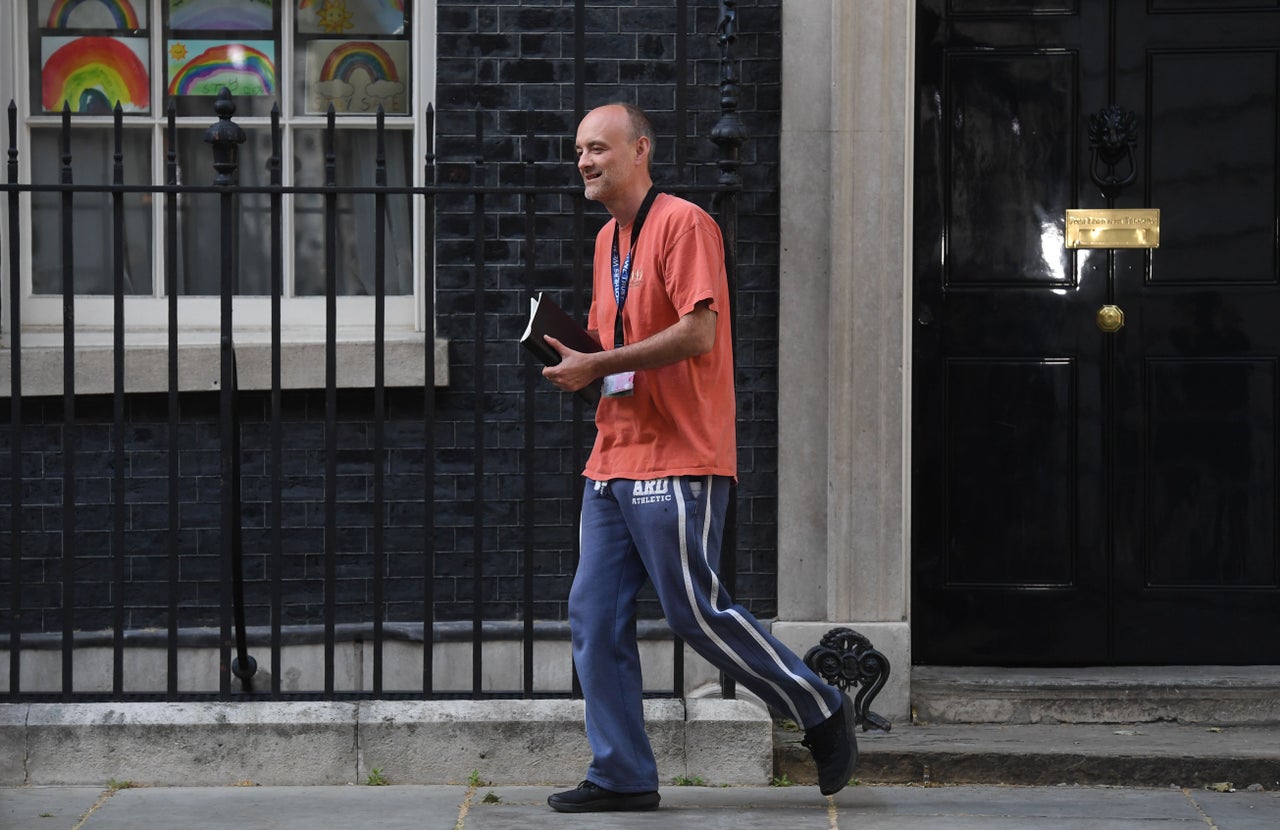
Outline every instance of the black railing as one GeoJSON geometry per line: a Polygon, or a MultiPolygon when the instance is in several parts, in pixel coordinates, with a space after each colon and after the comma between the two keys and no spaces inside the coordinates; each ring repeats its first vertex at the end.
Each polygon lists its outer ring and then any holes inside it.
{"type": "MultiPolygon", "coordinates": [[[[566,625],[535,613],[539,494],[531,461],[539,452],[540,400],[553,395],[530,364],[523,374],[523,475],[519,619],[492,619],[486,602],[487,500],[489,407],[485,384],[497,309],[491,309],[490,220],[501,211],[523,222],[523,284],[534,287],[540,221],[565,214],[561,201],[571,199],[572,311],[585,311],[586,221],[580,186],[539,184],[531,113],[520,184],[490,182],[482,113],[476,110],[473,172],[468,181],[441,183],[432,108],[421,127],[427,143],[422,186],[388,185],[383,115],[376,122],[375,184],[362,187],[338,186],[333,108],[325,126],[323,186],[283,185],[281,124],[278,109],[271,116],[270,184],[254,186],[239,183],[237,153],[246,133],[234,122],[234,103],[226,89],[213,107],[219,119],[206,133],[216,174],[210,186],[180,183],[177,126],[172,105],[167,113],[165,184],[126,185],[120,107],[115,108],[112,184],[90,185],[74,183],[69,107],[62,112],[60,183],[21,183],[16,106],[10,104],[7,193],[8,339],[10,366],[8,453],[8,696],[10,700],[195,699],[254,695],[269,698],[576,696],[576,676],[557,686],[535,678],[535,644],[567,641],[566,625]],[[283,489],[285,405],[282,371],[286,199],[321,196],[325,231],[323,443],[323,551],[319,623],[287,624],[282,574],[287,566],[283,489]],[[154,532],[163,541],[164,631],[130,625],[127,597],[138,579],[125,559],[130,500],[125,447],[131,397],[125,372],[125,197],[138,193],[163,201],[164,279],[167,315],[166,526],[154,532]],[[196,628],[180,625],[186,556],[181,513],[183,473],[179,466],[183,402],[179,372],[179,200],[201,194],[218,198],[220,246],[219,376],[216,415],[219,468],[217,627],[196,628]],[[21,250],[24,194],[56,194],[60,200],[62,300],[61,493],[59,574],[47,579],[61,594],[45,604],[59,625],[31,621],[28,582],[25,446],[21,250]],[[387,513],[386,240],[387,198],[407,195],[421,206],[425,258],[419,308],[427,327],[423,341],[424,387],[421,403],[421,495],[420,622],[388,622],[385,518],[387,513]],[[373,359],[367,622],[338,619],[339,536],[338,231],[339,197],[372,194],[375,216],[373,359]],[[109,626],[86,632],[78,619],[78,576],[87,565],[78,533],[86,521],[79,504],[82,417],[74,357],[77,353],[75,262],[100,252],[78,250],[72,219],[78,194],[108,193],[113,214],[112,377],[110,432],[109,626]],[[436,295],[437,265],[458,266],[438,244],[441,217],[462,215],[470,205],[471,354],[460,362],[471,367],[471,612],[469,620],[441,619],[433,593],[437,574],[436,295]],[[254,550],[260,570],[246,575],[241,413],[246,399],[238,387],[233,301],[239,273],[238,204],[251,194],[267,197],[271,241],[270,268],[270,378],[265,405],[268,428],[265,550],[254,550]],[[286,687],[285,651],[320,645],[323,680],[311,689],[286,687]],[[486,681],[486,646],[518,640],[522,671],[517,687],[486,681]],[[164,650],[165,690],[138,691],[126,659],[133,648],[164,650]],[[371,683],[339,684],[338,642],[370,643],[371,683]],[[422,663],[420,684],[388,685],[387,648],[414,642],[422,663]],[[217,690],[179,682],[184,652],[217,649],[217,690]],[[76,683],[77,656],[110,648],[111,690],[76,683]],[[60,653],[57,689],[24,682],[39,654],[60,653]],[[470,657],[469,685],[443,687],[436,676],[437,656],[447,664],[470,657]],[[266,592],[266,625],[248,626],[246,583],[266,592]],[[254,648],[268,650],[268,683],[258,682],[254,648]]],[[[736,80],[729,52],[737,28],[733,2],[721,2],[721,118],[711,137],[720,150],[718,183],[669,187],[693,198],[711,196],[724,233],[732,287],[737,239],[738,151],[747,134],[737,114],[736,80]]],[[[573,396],[564,499],[576,508],[586,426],[581,405],[573,396]]],[[[647,693],[680,696],[685,687],[684,649],[673,641],[670,685],[647,693]]],[[[734,568],[732,506],[721,565],[731,588],[734,568]]],[[[663,642],[664,626],[643,623],[642,636],[663,642]]],[[[685,162],[677,148],[676,169],[683,176],[685,162]]],[[[683,79],[675,97],[684,101],[683,79]]]]}

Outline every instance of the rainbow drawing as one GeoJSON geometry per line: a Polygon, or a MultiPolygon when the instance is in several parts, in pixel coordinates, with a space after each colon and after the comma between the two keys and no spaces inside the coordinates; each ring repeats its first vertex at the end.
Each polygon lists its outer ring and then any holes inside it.
{"type": "Polygon", "coordinates": [[[264,3],[257,0],[189,0],[189,2],[170,9],[169,28],[192,30],[272,30],[274,23],[271,2],[264,3]]]}
{"type": "MultiPolygon", "coordinates": [[[[262,43],[263,49],[244,43],[217,43],[206,48],[190,60],[174,68],[171,63],[168,95],[217,95],[223,86],[229,87],[234,95],[266,96],[274,93],[276,85],[276,73],[273,59],[266,52],[272,48],[271,43],[262,43]]],[[[193,51],[201,44],[188,42],[193,51]]]]}
{"type": "Polygon", "coordinates": [[[399,81],[398,73],[395,63],[386,50],[374,42],[366,41],[351,41],[338,46],[328,55],[320,69],[319,81],[337,80],[350,81],[352,74],[358,70],[363,70],[375,81],[387,80],[399,81]]]}
{"type": "MultiPolygon", "coordinates": [[[[56,112],[62,109],[64,102],[70,102],[73,111],[95,110],[105,101],[112,107],[117,100],[123,109],[131,111],[146,111],[149,107],[150,86],[148,69],[139,55],[125,40],[106,37],[83,37],[69,40],[55,50],[44,62],[41,72],[42,101],[45,111],[56,112]]],[[[143,49],[147,41],[140,40],[143,49]]]]}
{"type": "MultiPolygon", "coordinates": [[[[403,12],[405,7],[405,0],[374,0],[392,9],[403,12]]],[[[304,10],[313,6],[318,2],[324,3],[328,0],[299,0],[298,5],[298,10],[304,10]]]]}
{"type": "Polygon", "coordinates": [[[298,31],[340,36],[349,32],[367,36],[379,34],[404,34],[406,7],[404,0],[299,0],[297,21],[298,31]]]}
{"type": "Polygon", "coordinates": [[[78,7],[89,2],[98,3],[108,11],[118,29],[134,30],[141,28],[141,19],[130,0],[54,0],[46,22],[46,28],[65,29],[69,27],[71,14],[78,7]]]}

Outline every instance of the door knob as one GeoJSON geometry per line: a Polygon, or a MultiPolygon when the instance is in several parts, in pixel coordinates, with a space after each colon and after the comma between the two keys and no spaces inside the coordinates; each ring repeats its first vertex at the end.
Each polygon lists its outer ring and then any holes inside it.
{"type": "Polygon", "coordinates": [[[1121,329],[1124,325],[1124,311],[1116,305],[1108,304],[1101,307],[1096,314],[1096,325],[1103,331],[1109,333],[1113,333],[1121,329]]]}

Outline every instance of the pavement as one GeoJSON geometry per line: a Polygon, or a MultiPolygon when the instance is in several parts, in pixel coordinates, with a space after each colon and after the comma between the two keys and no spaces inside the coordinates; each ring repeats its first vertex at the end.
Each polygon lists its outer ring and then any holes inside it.
{"type": "MultiPolygon", "coordinates": [[[[580,762],[516,768],[499,763],[499,755],[534,749],[548,761],[556,741],[529,741],[528,723],[516,731],[424,733],[395,719],[383,732],[371,731],[377,718],[360,718],[361,730],[343,727],[332,741],[291,741],[279,726],[246,730],[260,740],[235,753],[187,724],[172,735],[142,728],[138,742],[123,741],[118,724],[89,731],[93,740],[42,744],[30,714],[0,732],[0,751],[16,742],[22,726],[26,750],[13,759],[7,782],[50,783],[50,754],[73,760],[91,755],[77,786],[0,786],[0,830],[349,830],[502,830],[652,828],[656,830],[853,830],[1205,830],[1276,830],[1280,823],[1280,684],[1268,678],[1247,686],[1248,698],[1220,718],[1224,701],[1244,694],[1217,671],[1199,685],[1180,679],[1166,690],[1111,681],[1096,693],[1071,677],[1067,688],[1039,688],[1020,677],[1010,680],[1017,693],[918,697],[939,711],[960,706],[971,717],[977,700],[1014,701],[995,713],[1003,722],[939,723],[895,722],[891,730],[859,733],[860,759],[855,782],[830,800],[817,793],[811,759],[784,723],[773,723],[772,786],[765,785],[770,773],[761,768],[748,786],[702,786],[702,777],[718,783],[712,758],[675,753],[671,769],[694,776],[683,785],[663,784],[661,809],[650,813],[569,815],[550,811],[546,795],[572,785],[580,762]],[[138,771],[180,762],[199,772],[161,785],[108,787],[107,775],[156,782],[138,771]],[[428,744],[445,772],[430,778],[424,761],[387,752],[398,736],[419,752],[428,744]],[[374,762],[386,764],[385,787],[365,775],[374,762]],[[168,744],[189,744],[187,757],[162,753],[168,744]],[[485,759],[469,780],[452,780],[475,766],[475,757],[485,759]],[[283,779],[278,767],[293,764],[297,779],[283,779]],[[1056,722],[1054,716],[1086,717],[1096,722],[1056,722]],[[1187,697],[1205,698],[1204,713],[1187,697]],[[360,750],[378,749],[377,759],[360,755],[360,750]],[[230,762],[215,763],[221,751],[230,762]]],[[[754,722],[731,721],[727,733],[698,733],[718,753],[735,758],[729,732],[754,732],[754,722]]],[[[580,711],[540,723],[550,735],[581,737],[580,711]]],[[[674,728],[658,731],[687,748],[691,733],[674,728]]],[[[671,723],[702,723],[672,712],[671,723]]],[[[289,719],[306,721],[294,707],[289,719]]],[[[461,724],[477,724],[474,713],[461,724]]]]}
{"type": "MultiPolygon", "coordinates": [[[[396,778],[397,767],[389,767],[384,786],[351,767],[344,784],[276,786],[209,773],[209,786],[138,786],[114,779],[85,786],[0,786],[0,830],[205,830],[218,827],[240,830],[402,830],[536,830],[540,828],[750,830],[835,830],[839,828],[937,830],[1129,830],[1273,830],[1280,827],[1280,726],[1214,726],[1202,724],[1139,723],[1131,724],[896,724],[890,732],[860,732],[860,761],[854,783],[830,800],[813,787],[813,764],[793,734],[780,725],[774,737],[774,786],[704,786],[700,778],[663,785],[661,809],[651,813],[569,815],[552,812],[545,803],[549,793],[577,784],[573,779],[529,786],[530,779],[488,781],[474,770],[467,781],[440,784],[396,778]]],[[[321,764],[313,751],[309,763],[321,764]]]]}
{"type": "Polygon", "coordinates": [[[0,828],[7,830],[124,830],[235,828],[239,830],[317,830],[359,828],[396,830],[536,830],[540,828],[626,828],[768,830],[882,830],[1005,830],[1204,830],[1273,830],[1280,825],[1280,791],[1218,791],[1202,789],[1081,786],[1032,787],[1000,785],[854,785],[828,800],[812,786],[665,787],[660,810],[644,813],[560,814],[549,810],[544,799],[555,787],[463,785],[421,786],[391,784],[387,786],[265,787],[146,787],[109,790],[87,787],[0,788],[0,828]]]}

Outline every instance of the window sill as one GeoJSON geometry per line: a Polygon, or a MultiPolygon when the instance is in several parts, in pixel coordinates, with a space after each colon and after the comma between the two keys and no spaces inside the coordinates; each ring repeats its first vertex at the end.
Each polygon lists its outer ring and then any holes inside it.
{"type": "MultiPolygon", "coordinates": [[[[22,393],[24,397],[63,395],[63,351],[60,331],[22,332],[22,393]]],[[[131,333],[125,347],[124,376],[126,393],[168,392],[168,348],[162,332],[153,340],[131,333]]],[[[178,350],[178,391],[216,391],[220,387],[221,355],[216,331],[204,334],[184,335],[178,350]]],[[[286,389],[321,389],[326,386],[324,335],[289,335],[281,345],[281,388],[286,389]]],[[[113,393],[114,387],[114,358],[110,331],[77,333],[75,368],[75,393],[85,395],[113,393]]],[[[388,332],[385,341],[385,387],[422,387],[426,378],[422,332],[388,332]]],[[[337,387],[341,388],[372,388],[374,383],[374,343],[363,328],[359,336],[344,337],[339,331],[336,347],[337,387]]],[[[236,334],[237,383],[240,390],[269,390],[271,386],[271,343],[261,337],[236,334]]],[[[448,340],[436,338],[434,350],[435,387],[448,386],[448,340]]],[[[0,350],[0,398],[11,397],[11,350],[7,342],[0,350]]]]}

